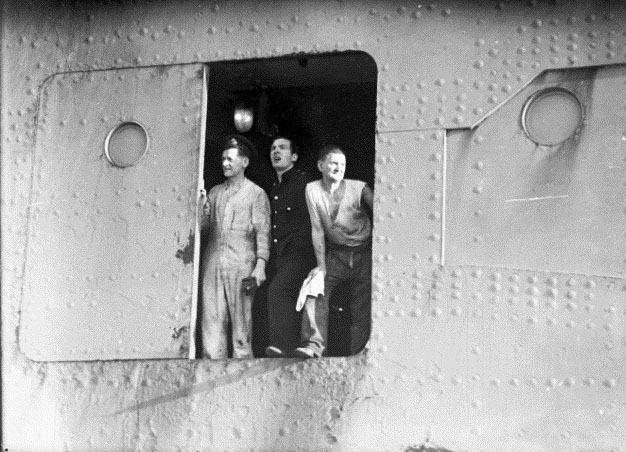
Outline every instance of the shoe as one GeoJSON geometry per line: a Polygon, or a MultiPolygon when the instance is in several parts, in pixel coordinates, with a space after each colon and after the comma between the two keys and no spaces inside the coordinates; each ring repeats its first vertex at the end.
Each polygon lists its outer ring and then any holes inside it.
{"type": "Polygon", "coordinates": [[[293,355],[297,357],[302,358],[308,359],[311,358],[315,358],[316,356],[315,352],[310,348],[308,347],[299,347],[294,350],[293,355]]]}
{"type": "Polygon", "coordinates": [[[282,350],[281,350],[277,347],[273,346],[269,346],[265,349],[265,353],[266,357],[284,357],[285,355],[282,350]]]}

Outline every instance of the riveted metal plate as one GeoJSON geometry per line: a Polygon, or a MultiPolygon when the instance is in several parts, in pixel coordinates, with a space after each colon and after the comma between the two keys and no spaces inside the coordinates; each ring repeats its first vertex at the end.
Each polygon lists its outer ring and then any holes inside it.
{"type": "Polygon", "coordinates": [[[375,268],[400,265],[409,262],[426,266],[438,266],[441,260],[442,189],[443,185],[444,143],[445,133],[440,130],[429,130],[417,132],[384,133],[379,135],[377,146],[373,251],[375,268]]]}
{"type": "Polygon", "coordinates": [[[446,261],[451,264],[466,264],[623,277],[626,272],[626,249],[624,211],[626,168],[624,164],[624,122],[614,120],[624,115],[623,99],[626,94],[626,66],[546,72],[473,131],[449,133],[448,142],[448,197],[446,243],[446,261]],[[548,87],[562,87],[574,93],[584,106],[586,114],[584,123],[574,135],[559,144],[547,146],[536,144],[522,130],[520,115],[526,100],[548,87]]]}
{"type": "Polygon", "coordinates": [[[46,361],[186,357],[189,345],[190,312],[193,286],[193,245],[201,127],[202,65],[59,74],[49,78],[42,88],[38,116],[39,125],[29,217],[25,280],[20,327],[20,346],[30,359],[46,361]],[[150,142],[146,155],[133,165],[125,168],[113,165],[105,156],[105,142],[108,133],[119,125],[135,120],[144,127],[150,142]]]}

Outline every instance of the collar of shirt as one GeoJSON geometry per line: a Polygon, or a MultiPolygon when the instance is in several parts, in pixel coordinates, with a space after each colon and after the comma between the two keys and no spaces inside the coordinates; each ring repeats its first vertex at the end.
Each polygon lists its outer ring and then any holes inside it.
{"type": "Polygon", "coordinates": [[[279,182],[277,175],[274,179],[274,182],[273,187],[275,187],[281,184],[282,183],[287,183],[289,179],[297,170],[295,167],[293,167],[281,175],[283,176],[279,182]]]}
{"type": "Polygon", "coordinates": [[[226,191],[235,192],[239,191],[246,181],[246,177],[236,183],[229,180],[224,181],[226,191]]]}

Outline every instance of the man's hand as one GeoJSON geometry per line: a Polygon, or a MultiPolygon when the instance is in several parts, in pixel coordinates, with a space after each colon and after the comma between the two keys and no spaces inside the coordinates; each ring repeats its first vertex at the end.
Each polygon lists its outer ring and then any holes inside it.
{"type": "Polygon", "coordinates": [[[259,286],[266,280],[266,276],[264,268],[259,268],[259,266],[255,267],[255,268],[251,274],[252,277],[254,277],[257,283],[257,286],[259,286]]]}
{"type": "Polygon", "coordinates": [[[198,211],[205,215],[209,215],[209,206],[207,202],[207,195],[206,190],[203,188],[199,190],[198,207],[198,211]]]}
{"type": "Polygon", "coordinates": [[[257,283],[257,286],[261,286],[261,285],[266,279],[265,267],[266,263],[264,259],[258,258],[256,264],[255,268],[251,274],[251,276],[255,278],[257,283]]]}

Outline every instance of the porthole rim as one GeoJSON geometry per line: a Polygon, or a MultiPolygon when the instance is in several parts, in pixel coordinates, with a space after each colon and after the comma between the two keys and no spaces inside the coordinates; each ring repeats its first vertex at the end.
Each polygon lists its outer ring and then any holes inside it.
{"type": "Polygon", "coordinates": [[[143,124],[136,120],[123,120],[109,131],[105,139],[104,146],[105,155],[108,161],[114,166],[118,168],[128,168],[134,166],[140,162],[146,155],[150,145],[150,137],[148,133],[147,129],[143,124]],[[114,133],[126,125],[136,125],[143,131],[146,138],[146,143],[140,157],[131,164],[126,166],[120,165],[114,162],[110,156],[109,147],[110,140],[114,133]]]}
{"type": "Polygon", "coordinates": [[[584,122],[585,114],[585,109],[583,103],[575,92],[567,88],[560,86],[553,86],[549,87],[540,88],[527,98],[522,109],[521,116],[522,127],[528,139],[537,144],[543,146],[556,146],[566,141],[573,136],[577,134],[584,122]],[[572,134],[569,135],[564,139],[556,143],[547,143],[541,142],[531,136],[531,134],[528,129],[526,119],[528,111],[532,104],[538,99],[546,95],[555,92],[560,92],[570,94],[576,101],[580,109],[580,119],[577,126],[574,130],[572,134]]]}

